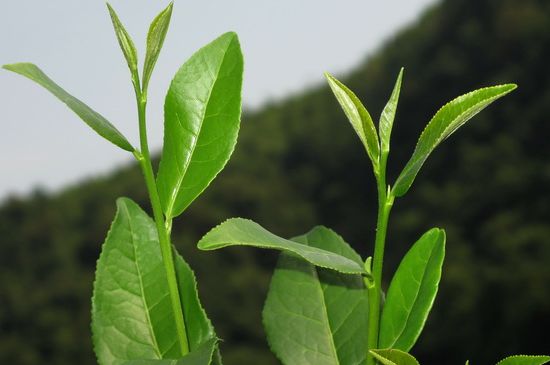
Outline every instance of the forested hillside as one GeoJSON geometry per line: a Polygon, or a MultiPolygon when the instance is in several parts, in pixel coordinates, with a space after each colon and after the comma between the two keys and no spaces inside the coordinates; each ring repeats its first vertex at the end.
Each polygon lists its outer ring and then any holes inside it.
{"type": "MultiPolygon", "coordinates": [[[[385,277],[389,278],[407,247],[432,225],[448,230],[447,252],[440,293],[425,331],[413,352],[423,364],[462,364],[469,358],[472,364],[489,364],[509,353],[549,353],[550,300],[550,2],[546,0],[447,0],[424,14],[419,21],[397,35],[349,74],[339,75],[365,103],[374,117],[380,114],[401,65],[406,69],[389,164],[390,180],[395,178],[410,154],[423,127],[439,107],[453,97],[477,87],[510,81],[519,84],[519,89],[490,108],[444,143],[419,174],[410,194],[398,201],[390,222],[385,277]]],[[[212,227],[230,216],[250,217],[281,236],[299,235],[319,223],[333,228],[365,255],[372,251],[376,206],[375,185],[364,150],[320,74],[319,87],[244,115],[239,143],[231,163],[201,198],[174,224],[174,242],[197,273],[202,300],[224,342],[222,347],[226,365],[269,365],[278,363],[267,347],[261,327],[261,309],[277,254],[243,247],[206,253],[196,250],[196,241],[212,227]]],[[[95,262],[115,210],[115,197],[129,196],[148,209],[142,177],[134,165],[111,175],[85,182],[52,196],[38,192],[29,197],[8,199],[0,209],[0,364],[95,364],[90,337],[90,299],[95,262]]]]}

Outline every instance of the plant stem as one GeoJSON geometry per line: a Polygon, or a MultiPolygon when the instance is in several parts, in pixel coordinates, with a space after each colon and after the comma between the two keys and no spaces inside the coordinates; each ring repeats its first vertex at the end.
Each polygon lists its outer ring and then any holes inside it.
{"type": "Polygon", "coordinates": [[[385,244],[387,228],[390,212],[393,205],[394,197],[388,193],[389,190],[386,185],[386,168],[388,152],[382,152],[379,167],[376,174],[378,194],[378,212],[372,270],[373,280],[373,284],[368,288],[369,302],[368,339],[367,360],[367,365],[376,365],[376,359],[371,355],[369,351],[378,348],[379,331],[380,311],[381,307],[382,273],[385,244]]]}
{"type": "Polygon", "coordinates": [[[147,138],[146,121],[146,111],[147,97],[146,92],[142,93],[139,87],[139,80],[134,80],[134,85],[138,107],[140,146],[141,151],[134,154],[139,162],[144,176],[152,207],[155,224],[157,229],[161,252],[167,277],[170,298],[174,315],[179,344],[182,355],[189,353],[189,346],[184,318],[179,293],[174,263],[172,247],[170,240],[170,236],[167,229],[160,200],[151,161],[147,138]]]}

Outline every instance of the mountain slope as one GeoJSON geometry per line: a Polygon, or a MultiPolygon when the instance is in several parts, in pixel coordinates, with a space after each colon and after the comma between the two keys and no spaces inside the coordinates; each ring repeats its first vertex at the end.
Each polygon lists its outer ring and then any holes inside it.
{"type": "MultiPolygon", "coordinates": [[[[448,231],[448,249],[440,294],[421,340],[414,351],[423,363],[461,363],[468,358],[474,363],[491,363],[509,353],[548,352],[547,329],[550,325],[550,154],[548,116],[550,112],[550,72],[546,69],[550,53],[550,2],[542,0],[448,0],[428,11],[418,22],[396,36],[357,69],[341,78],[363,99],[373,116],[378,116],[392,88],[399,67],[406,66],[403,90],[395,126],[389,165],[391,181],[405,163],[422,128],[439,106],[453,97],[479,86],[515,81],[521,88],[483,113],[473,123],[450,138],[426,164],[408,196],[398,202],[391,218],[385,278],[389,278],[405,250],[422,232],[435,225],[448,231]]],[[[251,217],[281,235],[291,236],[307,231],[313,224],[324,224],[336,230],[364,254],[372,250],[375,213],[374,180],[360,144],[327,87],[323,86],[245,116],[235,157],[213,185],[174,226],[174,241],[197,272],[202,299],[224,340],[225,364],[277,364],[262,336],[260,313],[276,254],[237,248],[213,253],[197,252],[194,242],[211,227],[230,216],[251,217]]],[[[0,364],[95,364],[91,349],[89,327],[89,300],[95,262],[114,212],[116,196],[130,196],[146,208],[146,198],[140,172],[131,166],[111,176],[84,183],[52,197],[37,193],[30,198],[9,200],[0,210],[0,364]]]]}

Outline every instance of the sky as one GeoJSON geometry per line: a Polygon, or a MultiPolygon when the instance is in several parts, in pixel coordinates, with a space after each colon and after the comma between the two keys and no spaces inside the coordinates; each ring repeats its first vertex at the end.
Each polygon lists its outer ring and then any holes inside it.
{"type": "MultiPolygon", "coordinates": [[[[166,91],[173,75],[192,53],[224,32],[231,30],[238,32],[245,59],[243,101],[245,110],[257,109],[268,102],[281,99],[323,82],[323,71],[341,75],[362,62],[396,32],[416,19],[434,0],[395,0],[379,1],[357,0],[233,0],[216,0],[190,1],[176,0],[170,30],[149,87],[148,126],[151,151],[159,151],[162,144],[163,127],[162,108],[166,91]]],[[[61,86],[107,118],[136,146],[138,140],[136,108],[128,70],[115,38],[104,1],[44,0],[7,1],[0,10],[0,64],[32,61],[61,86]]],[[[24,195],[36,188],[52,192],[99,174],[105,174],[131,161],[132,156],[99,137],[63,104],[46,91],[22,77],[0,69],[0,202],[10,195],[24,195]]],[[[134,0],[130,1],[112,0],[112,5],[133,38],[139,53],[143,55],[147,29],[152,18],[167,5],[168,1],[134,0]]]]}

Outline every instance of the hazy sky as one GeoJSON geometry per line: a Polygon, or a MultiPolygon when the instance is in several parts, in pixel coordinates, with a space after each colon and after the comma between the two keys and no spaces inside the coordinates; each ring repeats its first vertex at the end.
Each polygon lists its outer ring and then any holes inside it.
{"type": "MultiPolygon", "coordinates": [[[[153,150],[159,149],[162,141],[162,104],[169,82],[179,66],[196,50],[225,31],[234,30],[239,34],[245,58],[244,108],[257,108],[267,101],[281,98],[321,82],[324,70],[339,74],[349,70],[371,53],[395,32],[415,19],[433,0],[370,1],[366,0],[234,0],[213,0],[191,1],[176,0],[170,31],[150,85],[149,98],[149,126],[150,144],[153,150]]],[[[127,68],[116,42],[104,2],[97,0],[27,0],[4,2],[0,14],[0,64],[26,61],[36,63],[56,82],[106,117],[136,146],[138,140],[135,106],[127,68]]],[[[29,81],[7,71],[0,70],[0,202],[10,193],[25,193],[38,186],[51,191],[89,176],[107,172],[131,159],[130,155],[100,138],[54,97],[29,81]]],[[[141,55],[149,22],[169,1],[113,0],[112,4],[132,36],[141,55]]]]}

